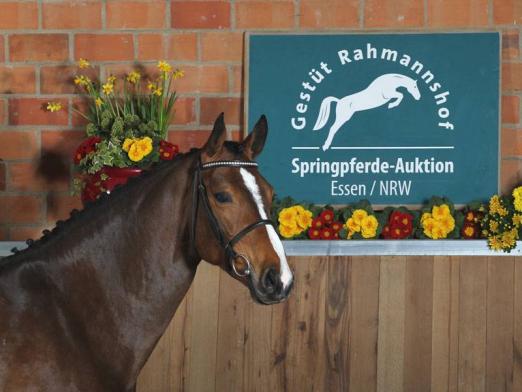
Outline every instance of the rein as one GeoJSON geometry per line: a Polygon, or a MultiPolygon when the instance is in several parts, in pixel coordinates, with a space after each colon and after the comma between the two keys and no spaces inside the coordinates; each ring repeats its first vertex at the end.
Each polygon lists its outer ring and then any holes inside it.
{"type": "Polygon", "coordinates": [[[251,161],[241,161],[237,160],[227,161],[216,161],[202,164],[200,159],[198,159],[198,164],[194,173],[193,188],[192,218],[191,239],[191,245],[195,251],[195,244],[197,216],[200,200],[204,208],[212,230],[214,235],[225,252],[229,266],[238,277],[245,277],[251,274],[251,264],[246,256],[235,251],[234,246],[247,234],[251,231],[259,227],[267,225],[273,225],[272,221],[268,219],[260,219],[247,226],[234,235],[232,238],[227,240],[224,232],[210,205],[208,194],[201,175],[202,171],[223,167],[246,168],[258,168],[258,163],[251,161]],[[234,260],[240,258],[246,262],[246,268],[243,272],[239,272],[234,264],[234,260]]]}

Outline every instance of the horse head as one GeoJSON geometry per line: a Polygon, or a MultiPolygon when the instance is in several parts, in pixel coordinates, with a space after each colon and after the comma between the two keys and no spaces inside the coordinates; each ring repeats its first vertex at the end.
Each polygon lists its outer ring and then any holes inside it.
{"type": "Polygon", "coordinates": [[[420,91],[419,91],[417,83],[417,80],[409,79],[413,82],[407,86],[407,91],[412,95],[415,100],[419,100],[421,97],[420,91]]]}
{"type": "Polygon", "coordinates": [[[197,252],[203,260],[219,266],[248,287],[254,299],[263,304],[277,303],[287,298],[293,284],[293,275],[288,265],[282,244],[269,218],[273,193],[272,187],[260,173],[254,160],[262,151],[267,136],[268,128],[266,117],[262,116],[248,137],[242,143],[226,141],[226,129],[222,113],[215,122],[213,130],[200,155],[200,175],[196,175],[195,184],[199,186],[199,191],[194,191],[195,197],[199,197],[195,228],[194,240],[197,252]]]}

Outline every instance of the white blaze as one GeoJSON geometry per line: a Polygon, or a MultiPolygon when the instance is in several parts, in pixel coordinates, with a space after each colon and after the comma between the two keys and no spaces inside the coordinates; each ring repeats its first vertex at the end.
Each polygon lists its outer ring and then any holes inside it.
{"type": "MultiPolygon", "coordinates": [[[[293,275],[289,267],[282,243],[273,226],[271,225],[265,225],[266,230],[273,247],[280,260],[280,278],[285,289],[290,285],[293,279],[293,275]]],[[[257,206],[261,219],[268,219],[258,185],[254,176],[244,168],[240,168],[240,173],[243,179],[245,185],[250,192],[257,206]]]]}

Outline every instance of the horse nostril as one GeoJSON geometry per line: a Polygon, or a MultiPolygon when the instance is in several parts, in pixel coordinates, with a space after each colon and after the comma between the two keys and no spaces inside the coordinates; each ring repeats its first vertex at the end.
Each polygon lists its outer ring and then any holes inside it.
{"type": "Polygon", "coordinates": [[[276,288],[278,281],[278,276],[277,272],[273,267],[266,269],[264,275],[262,279],[262,284],[265,290],[269,293],[273,293],[276,289],[276,288]]]}

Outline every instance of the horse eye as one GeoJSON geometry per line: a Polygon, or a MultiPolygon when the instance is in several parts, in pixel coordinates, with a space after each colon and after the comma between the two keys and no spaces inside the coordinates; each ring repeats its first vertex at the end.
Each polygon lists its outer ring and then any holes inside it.
{"type": "Polygon", "coordinates": [[[232,198],[230,194],[226,192],[218,192],[214,194],[214,196],[219,203],[228,203],[232,202],[232,198]]]}

